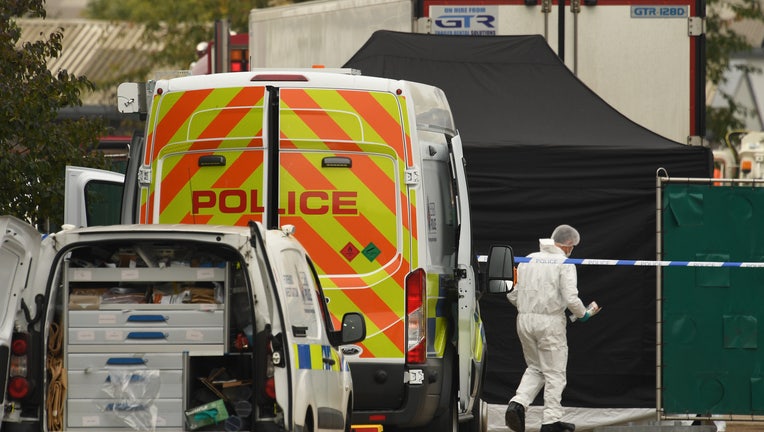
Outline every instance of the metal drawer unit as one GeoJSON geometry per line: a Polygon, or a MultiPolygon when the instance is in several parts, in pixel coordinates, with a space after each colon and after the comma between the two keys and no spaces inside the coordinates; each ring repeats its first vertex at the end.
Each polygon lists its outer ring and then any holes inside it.
{"type": "MultiPolygon", "coordinates": [[[[69,399],[67,406],[67,423],[70,428],[90,428],[101,431],[107,428],[128,428],[127,424],[118,416],[109,411],[102,411],[97,408],[103,406],[105,401],[96,399],[69,399]]],[[[155,422],[157,428],[167,427],[177,431],[183,424],[183,404],[181,399],[156,399],[155,404],[157,413],[155,422]]],[[[146,418],[151,415],[151,410],[147,407],[131,407],[134,412],[139,412],[139,418],[146,418]]],[[[116,405],[113,409],[117,412],[122,408],[116,405]]],[[[129,412],[125,409],[124,413],[129,412]]]]}
{"type": "Polygon", "coordinates": [[[77,287],[80,296],[70,296],[65,303],[68,307],[65,317],[65,366],[69,383],[66,408],[66,423],[68,428],[87,429],[131,429],[130,423],[154,422],[153,427],[178,429],[183,427],[183,408],[185,404],[184,352],[196,355],[221,355],[226,352],[227,304],[175,304],[129,303],[105,304],[91,301],[97,297],[88,295],[88,287],[101,286],[105,287],[129,285],[133,291],[146,290],[146,298],[150,300],[153,287],[159,284],[175,284],[189,286],[202,282],[219,284],[228,291],[227,268],[169,268],[68,268],[65,285],[67,294],[77,287]],[[127,380],[127,390],[115,383],[127,380]]]}

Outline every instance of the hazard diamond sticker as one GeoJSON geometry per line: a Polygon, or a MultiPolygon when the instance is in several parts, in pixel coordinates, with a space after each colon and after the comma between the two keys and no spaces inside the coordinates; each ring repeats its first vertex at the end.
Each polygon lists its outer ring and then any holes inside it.
{"type": "Polygon", "coordinates": [[[374,243],[370,243],[363,249],[362,253],[370,262],[375,260],[381,253],[381,252],[376,246],[374,243]]]}
{"type": "Polygon", "coordinates": [[[344,246],[340,251],[340,253],[349,261],[351,261],[361,252],[350,242],[344,246]]]}

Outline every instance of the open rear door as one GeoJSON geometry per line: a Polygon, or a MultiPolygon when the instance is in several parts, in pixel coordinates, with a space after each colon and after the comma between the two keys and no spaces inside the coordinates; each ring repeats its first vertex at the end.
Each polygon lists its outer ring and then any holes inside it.
{"type": "Polygon", "coordinates": [[[78,227],[120,224],[122,199],[124,184],[124,175],[116,172],[91,168],[66,166],[65,189],[64,223],[78,227]]]}
{"type": "MultiPolygon", "coordinates": [[[[42,236],[33,226],[12,216],[0,216],[0,288],[0,342],[0,388],[3,392],[4,400],[8,381],[10,358],[10,347],[14,329],[14,321],[18,310],[22,292],[26,287],[30,273],[36,264],[39,253],[42,236]]],[[[4,419],[6,414],[5,410],[0,410],[0,421],[4,419]]]]}
{"type": "MultiPolygon", "coordinates": [[[[470,397],[480,389],[474,386],[479,385],[482,371],[483,352],[485,348],[484,333],[478,326],[482,325],[475,317],[479,317],[474,270],[472,266],[473,260],[471,237],[471,223],[467,191],[466,174],[464,170],[464,159],[460,136],[455,136],[453,146],[453,165],[456,185],[457,197],[460,209],[459,234],[459,243],[457,257],[457,267],[461,277],[457,280],[459,297],[458,304],[458,341],[459,413],[464,414],[470,407],[470,397]]],[[[471,403],[480,404],[479,400],[475,399],[471,403]]]]}

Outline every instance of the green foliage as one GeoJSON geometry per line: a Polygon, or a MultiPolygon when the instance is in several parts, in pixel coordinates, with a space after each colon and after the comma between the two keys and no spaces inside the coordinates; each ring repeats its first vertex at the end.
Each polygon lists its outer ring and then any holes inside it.
{"type": "Polygon", "coordinates": [[[43,0],[6,0],[0,3],[0,186],[0,214],[12,215],[31,222],[43,231],[60,226],[63,220],[65,165],[75,165],[105,168],[107,163],[101,154],[92,151],[104,129],[100,121],[82,119],[66,121],[57,121],[57,113],[61,108],[81,105],[80,95],[83,90],[92,89],[92,84],[84,77],[73,76],[62,70],[52,73],[47,68],[47,59],[57,57],[62,50],[63,28],[48,35],[40,35],[41,39],[18,46],[20,31],[14,19],[22,17],[44,17],[43,0]]]}
{"type": "Polygon", "coordinates": [[[212,40],[214,35],[214,21],[222,19],[229,19],[231,31],[239,33],[248,33],[248,20],[250,9],[268,7],[268,0],[187,0],[179,2],[148,0],[91,0],[86,11],[88,17],[96,19],[134,22],[145,25],[147,30],[144,36],[144,42],[162,41],[164,49],[153,54],[152,65],[172,65],[176,68],[187,69],[190,63],[196,60],[196,45],[201,42],[212,40]]]}
{"type": "MultiPolygon", "coordinates": [[[[729,70],[731,57],[736,54],[748,52],[753,48],[747,39],[733,28],[734,23],[742,21],[753,22],[760,25],[764,22],[764,14],[759,0],[737,0],[733,2],[726,0],[707,0],[706,39],[706,70],[707,80],[716,86],[723,83],[725,71],[729,70]]],[[[736,103],[730,95],[722,93],[717,90],[727,103],[727,107],[719,108],[706,107],[706,137],[718,141],[722,140],[728,131],[741,128],[744,124],[743,119],[750,114],[744,107],[736,103]]],[[[743,72],[762,73],[752,66],[740,65],[735,68],[743,72]]]]}

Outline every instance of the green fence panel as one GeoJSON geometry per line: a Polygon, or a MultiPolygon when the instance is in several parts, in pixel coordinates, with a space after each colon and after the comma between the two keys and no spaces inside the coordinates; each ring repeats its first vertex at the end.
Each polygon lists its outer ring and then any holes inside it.
{"type": "MultiPolygon", "coordinates": [[[[711,414],[764,415],[764,268],[747,268],[733,265],[729,267],[668,266],[661,269],[661,354],[662,407],[665,414],[711,414]]],[[[688,182],[663,184],[661,195],[661,212],[663,261],[764,262],[764,188],[737,185],[723,186],[688,182]]]]}

